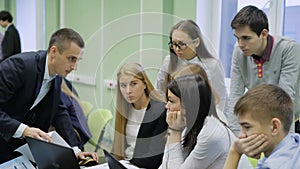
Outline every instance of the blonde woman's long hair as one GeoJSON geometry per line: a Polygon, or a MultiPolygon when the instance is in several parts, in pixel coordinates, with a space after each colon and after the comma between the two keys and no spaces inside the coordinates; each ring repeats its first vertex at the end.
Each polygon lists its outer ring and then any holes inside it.
{"type": "Polygon", "coordinates": [[[117,83],[116,104],[115,125],[115,133],[114,138],[113,149],[112,151],[115,156],[119,159],[124,159],[124,155],[125,145],[124,146],[125,138],[125,132],[127,121],[127,116],[128,112],[132,109],[132,104],[127,102],[123,96],[122,94],[119,86],[120,86],[119,82],[120,76],[125,75],[129,75],[134,77],[142,81],[146,86],[144,90],[147,97],[157,101],[165,102],[163,100],[153,86],[151,82],[146,74],[144,69],[140,64],[136,63],[126,63],[120,68],[118,73],[117,76],[117,83]]]}
{"type": "Polygon", "coordinates": [[[61,88],[62,92],[63,92],[69,96],[73,98],[79,103],[80,103],[80,101],[78,97],[74,94],[74,91],[73,93],[67,85],[64,79],[63,78],[61,88]]]}

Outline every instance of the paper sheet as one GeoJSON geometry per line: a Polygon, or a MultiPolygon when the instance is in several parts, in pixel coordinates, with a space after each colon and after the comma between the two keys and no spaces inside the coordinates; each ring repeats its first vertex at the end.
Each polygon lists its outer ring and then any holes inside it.
{"type": "Polygon", "coordinates": [[[25,156],[21,156],[19,157],[18,157],[2,164],[0,164],[0,168],[3,169],[35,169],[35,168],[25,156]]]}

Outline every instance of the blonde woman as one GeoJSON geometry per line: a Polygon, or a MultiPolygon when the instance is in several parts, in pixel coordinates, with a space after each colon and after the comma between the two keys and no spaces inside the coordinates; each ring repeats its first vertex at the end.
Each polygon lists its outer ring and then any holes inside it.
{"type": "Polygon", "coordinates": [[[134,63],[127,63],[121,67],[117,75],[117,95],[115,127],[115,134],[113,148],[113,154],[121,160],[122,159],[128,160],[135,165],[142,168],[158,168],[162,161],[164,146],[166,141],[165,137],[167,128],[166,117],[165,103],[154,89],[143,68],[140,64],[134,63]]]}

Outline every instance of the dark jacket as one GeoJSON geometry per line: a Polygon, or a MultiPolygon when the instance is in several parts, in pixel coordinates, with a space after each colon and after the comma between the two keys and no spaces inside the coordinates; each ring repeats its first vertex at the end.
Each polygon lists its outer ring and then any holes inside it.
{"type": "Polygon", "coordinates": [[[76,134],[72,128],[71,120],[67,113],[66,108],[60,98],[62,77],[56,76],[53,80],[49,91],[46,95],[35,107],[30,110],[40,90],[42,83],[45,70],[46,56],[47,55],[46,51],[40,51],[36,52],[28,52],[15,55],[0,63],[0,163],[8,160],[12,158],[13,152],[17,147],[25,143],[24,139],[12,138],[21,122],[31,127],[36,127],[48,133],[49,125],[53,125],[58,133],[72,146],[78,144],[75,140],[76,134]]]}
{"type": "Polygon", "coordinates": [[[131,163],[141,168],[153,169],[157,168],[161,165],[162,161],[163,154],[166,141],[166,132],[168,126],[166,122],[166,114],[165,103],[156,101],[151,99],[150,98],[150,102],[145,113],[143,120],[143,122],[140,127],[137,138],[136,144],[134,150],[133,159],[130,160],[131,163]]]}
{"type": "Polygon", "coordinates": [[[5,32],[4,37],[1,44],[2,48],[2,50],[3,60],[9,57],[10,56],[20,53],[21,53],[21,46],[20,37],[18,31],[12,23],[7,29],[5,32]]]}
{"type": "Polygon", "coordinates": [[[77,100],[68,95],[63,92],[62,91],[61,96],[62,100],[65,105],[67,109],[68,114],[70,117],[73,127],[76,132],[77,136],[77,139],[79,143],[77,146],[81,149],[83,149],[84,146],[87,141],[92,137],[87,124],[87,120],[81,107],[77,100]]]}

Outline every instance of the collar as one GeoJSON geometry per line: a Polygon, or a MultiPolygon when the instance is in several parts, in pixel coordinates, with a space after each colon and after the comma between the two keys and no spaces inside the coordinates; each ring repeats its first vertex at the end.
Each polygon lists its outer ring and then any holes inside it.
{"type": "Polygon", "coordinates": [[[266,48],[263,53],[262,56],[254,55],[256,54],[250,55],[254,58],[253,59],[260,61],[262,59],[266,61],[269,61],[271,53],[273,46],[274,40],[273,36],[269,35],[268,36],[267,40],[267,44],[266,48]]]}
{"type": "Polygon", "coordinates": [[[11,23],[10,23],[5,27],[5,31],[13,24],[11,23]]]}
{"type": "Polygon", "coordinates": [[[259,166],[256,168],[278,168],[279,163],[280,164],[282,165],[280,161],[287,161],[290,160],[291,156],[289,154],[295,147],[299,147],[299,136],[296,134],[288,133],[274,149],[271,153],[269,157],[264,157],[261,159],[259,161],[257,166],[259,166]],[[279,158],[280,160],[279,162],[278,160],[279,158]]]}
{"type": "Polygon", "coordinates": [[[200,62],[198,61],[200,61],[198,56],[196,55],[194,58],[188,61],[190,63],[195,63],[196,64],[200,62]]]}
{"type": "Polygon", "coordinates": [[[44,76],[43,80],[50,81],[55,78],[56,75],[50,76],[48,68],[48,53],[46,56],[46,60],[45,69],[44,76]]]}

